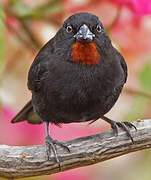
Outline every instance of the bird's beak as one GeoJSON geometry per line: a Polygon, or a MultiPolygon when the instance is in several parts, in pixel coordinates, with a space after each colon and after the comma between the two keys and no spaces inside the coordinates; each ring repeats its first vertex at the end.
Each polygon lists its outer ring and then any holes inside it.
{"type": "Polygon", "coordinates": [[[75,37],[77,41],[86,41],[90,42],[94,40],[93,39],[95,36],[90,30],[86,24],[84,24],[80,27],[79,31],[73,36],[75,37]]]}

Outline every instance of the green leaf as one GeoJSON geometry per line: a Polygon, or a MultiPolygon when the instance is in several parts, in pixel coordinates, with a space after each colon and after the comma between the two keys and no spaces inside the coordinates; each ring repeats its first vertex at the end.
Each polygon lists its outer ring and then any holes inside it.
{"type": "Polygon", "coordinates": [[[32,8],[29,6],[25,4],[21,1],[17,0],[10,0],[10,1],[13,6],[13,11],[16,16],[17,17],[21,19],[22,19],[38,18],[39,19],[44,18],[45,15],[53,13],[60,12],[64,9],[63,6],[58,5],[57,2],[62,1],[60,0],[51,0],[50,2],[46,3],[42,3],[41,5],[34,8],[32,8]]]}
{"type": "Polygon", "coordinates": [[[51,0],[50,2],[46,3],[43,4],[39,6],[34,9],[33,10],[32,15],[33,17],[37,17],[41,18],[46,15],[49,14],[60,12],[64,9],[63,6],[61,6],[58,4],[57,3],[62,0],[51,0]]]}
{"type": "MultiPolygon", "coordinates": [[[[139,119],[142,119],[144,117],[151,99],[145,98],[146,97],[136,96],[132,105],[129,112],[125,115],[124,120],[125,121],[131,121],[139,119]]],[[[140,83],[140,88],[142,92],[151,93],[151,61],[149,61],[151,60],[147,61],[145,65],[139,73],[138,76],[140,83]]]]}
{"type": "Polygon", "coordinates": [[[133,102],[132,106],[130,107],[130,111],[126,114],[123,120],[124,121],[133,121],[138,119],[142,119],[144,116],[147,108],[148,102],[149,104],[149,99],[145,98],[146,97],[137,96],[133,102]]]}
{"type": "Polygon", "coordinates": [[[25,16],[32,13],[33,9],[29,6],[25,4],[21,1],[14,1],[12,9],[13,9],[14,14],[15,14],[20,17],[25,16]]]}
{"type": "Polygon", "coordinates": [[[151,93],[151,60],[147,61],[147,62],[142,70],[139,75],[139,76],[140,81],[141,89],[146,92],[151,93]]]}

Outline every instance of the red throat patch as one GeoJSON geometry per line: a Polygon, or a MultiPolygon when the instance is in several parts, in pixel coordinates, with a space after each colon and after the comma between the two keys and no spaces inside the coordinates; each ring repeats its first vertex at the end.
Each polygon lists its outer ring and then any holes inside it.
{"type": "Polygon", "coordinates": [[[72,60],[76,62],[79,62],[84,64],[91,65],[98,64],[100,60],[101,57],[100,56],[99,51],[98,53],[97,48],[94,42],[83,43],[77,42],[72,45],[72,60]]]}

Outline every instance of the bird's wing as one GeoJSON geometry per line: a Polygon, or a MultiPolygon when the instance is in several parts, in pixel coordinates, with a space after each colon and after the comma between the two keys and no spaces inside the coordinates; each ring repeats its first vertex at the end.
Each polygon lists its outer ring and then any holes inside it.
{"type": "Polygon", "coordinates": [[[118,60],[123,70],[124,74],[124,83],[126,83],[128,74],[127,65],[124,58],[121,54],[116,48],[112,46],[113,47],[112,51],[113,50],[112,52],[117,55],[115,56],[116,58],[116,60],[118,60]]]}
{"type": "Polygon", "coordinates": [[[125,77],[125,81],[124,81],[126,84],[128,74],[127,71],[127,66],[125,61],[123,57],[121,55],[120,61],[122,68],[124,72],[125,77]]]}
{"type": "Polygon", "coordinates": [[[29,90],[34,91],[36,92],[40,90],[41,80],[47,75],[48,69],[47,70],[48,66],[49,61],[53,58],[51,58],[54,47],[53,44],[53,39],[51,39],[40,51],[33,62],[33,64],[32,64],[28,74],[28,86],[29,90]]]}

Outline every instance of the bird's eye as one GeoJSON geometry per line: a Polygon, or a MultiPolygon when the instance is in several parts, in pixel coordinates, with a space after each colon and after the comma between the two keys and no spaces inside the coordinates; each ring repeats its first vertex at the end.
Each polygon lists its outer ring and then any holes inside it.
{"type": "Polygon", "coordinates": [[[73,31],[71,30],[73,30],[71,25],[69,25],[66,27],[66,31],[69,33],[73,31]]]}
{"type": "Polygon", "coordinates": [[[96,28],[97,32],[101,32],[101,28],[102,29],[100,25],[97,25],[96,28]]]}

